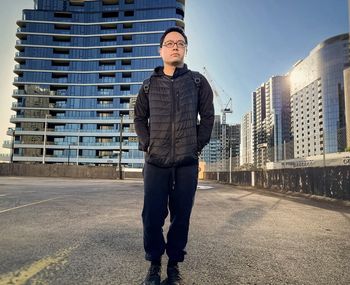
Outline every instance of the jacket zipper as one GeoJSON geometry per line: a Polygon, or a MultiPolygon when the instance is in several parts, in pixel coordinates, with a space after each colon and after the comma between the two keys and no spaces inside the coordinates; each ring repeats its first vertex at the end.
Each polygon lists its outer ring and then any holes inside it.
{"type": "Polygon", "coordinates": [[[175,108],[176,100],[174,94],[174,88],[173,79],[171,79],[171,90],[172,108],[172,146],[171,151],[172,149],[171,158],[171,162],[174,163],[175,161],[175,108]]]}
{"type": "Polygon", "coordinates": [[[180,111],[179,94],[179,92],[177,92],[176,95],[176,101],[177,111],[180,111]]]}

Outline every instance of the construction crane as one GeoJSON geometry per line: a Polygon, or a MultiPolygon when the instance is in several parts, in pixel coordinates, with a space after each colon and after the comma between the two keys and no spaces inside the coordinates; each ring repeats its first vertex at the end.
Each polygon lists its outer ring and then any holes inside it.
{"type": "MultiPolygon", "coordinates": [[[[221,97],[217,89],[217,85],[206,68],[207,67],[203,67],[203,72],[210,84],[214,94],[215,98],[221,109],[222,117],[222,126],[221,124],[222,132],[221,130],[222,136],[222,143],[221,141],[222,147],[222,163],[227,157],[227,150],[228,150],[226,129],[226,114],[228,114],[233,113],[232,108],[232,98],[230,97],[226,104],[222,103],[221,97]]],[[[227,95],[224,90],[220,88],[222,92],[223,93],[227,95]]]]}
{"type": "MultiPolygon", "coordinates": [[[[204,74],[209,82],[213,91],[215,97],[221,109],[222,117],[222,125],[226,125],[226,114],[233,113],[232,108],[232,98],[229,98],[228,102],[225,104],[222,103],[221,97],[217,89],[217,82],[216,84],[210,74],[206,68],[207,67],[203,67],[204,73],[204,74]]],[[[223,89],[221,88],[220,88],[223,93],[227,95],[223,89]]]]}

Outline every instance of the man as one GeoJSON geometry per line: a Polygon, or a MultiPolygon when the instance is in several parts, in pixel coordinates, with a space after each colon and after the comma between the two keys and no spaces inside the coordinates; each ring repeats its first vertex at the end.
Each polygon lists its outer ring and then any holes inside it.
{"type": "Polygon", "coordinates": [[[144,282],[145,285],[159,285],[161,278],[161,258],[165,251],[169,258],[167,267],[168,285],[183,285],[184,281],[179,271],[178,262],[183,262],[188,236],[190,216],[197,186],[198,176],[198,157],[203,147],[209,142],[214,120],[213,93],[210,86],[205,77],[198,73],[190,71],[184,63],[184,57],[187,51],[187,38],[183,30],[178,27],[173,27],[166,30],[161,38],[159,51],[164,66],[156,67],[150,78],[145,80],[139,92],[135,106],[135,129],[139,139],[139,149],[145,152],[145,165],[143,170],[144,182],[144,205],[142,213],[143,223],[145,257],[151,264],[144,282]],[[167,242],[165,242],[162,228],[168,213],[168,207],[170,212],[170,226],[167,235],[167,242]],[[198,126],[198,113],[200,117],[200,122],[198,126]]]}

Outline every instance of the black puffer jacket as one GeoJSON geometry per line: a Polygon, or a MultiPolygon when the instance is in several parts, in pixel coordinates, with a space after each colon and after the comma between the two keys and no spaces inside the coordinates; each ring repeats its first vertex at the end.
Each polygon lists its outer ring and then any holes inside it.
{"type": "Polygon", "coordinates": [[[191,72],[185,64],[183,68],[176,68],[175,72],[172,78],[166,76],[163,72],[163,67],[157,67],[151,77],[145,81],[139,92],[135,106],[135,129],[139,139],[139,149],[146,152],[145,160],[149,163],[162,167],[169,167],[193,164],[198,163],[198,156],[203,147],[209,142],[214,120],[213,94],[210,85],[202,74],[191,72]],[[149,88],[147,93],[144,87],[146,81],[149,88]],[[197,126],[198,114],[200,115],[200,122],[197,126]],[[196,77],[200,79],[199,84],[195,82],[196,77]]]}

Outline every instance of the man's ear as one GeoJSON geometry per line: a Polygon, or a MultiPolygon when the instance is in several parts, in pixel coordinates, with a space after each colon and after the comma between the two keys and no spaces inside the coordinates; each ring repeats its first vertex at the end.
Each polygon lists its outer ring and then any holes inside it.
{"type": "Polygon", "coordinates": [[[158,52],[160,56],[161,54],[161,47],[158,47],[158,52]]]}

